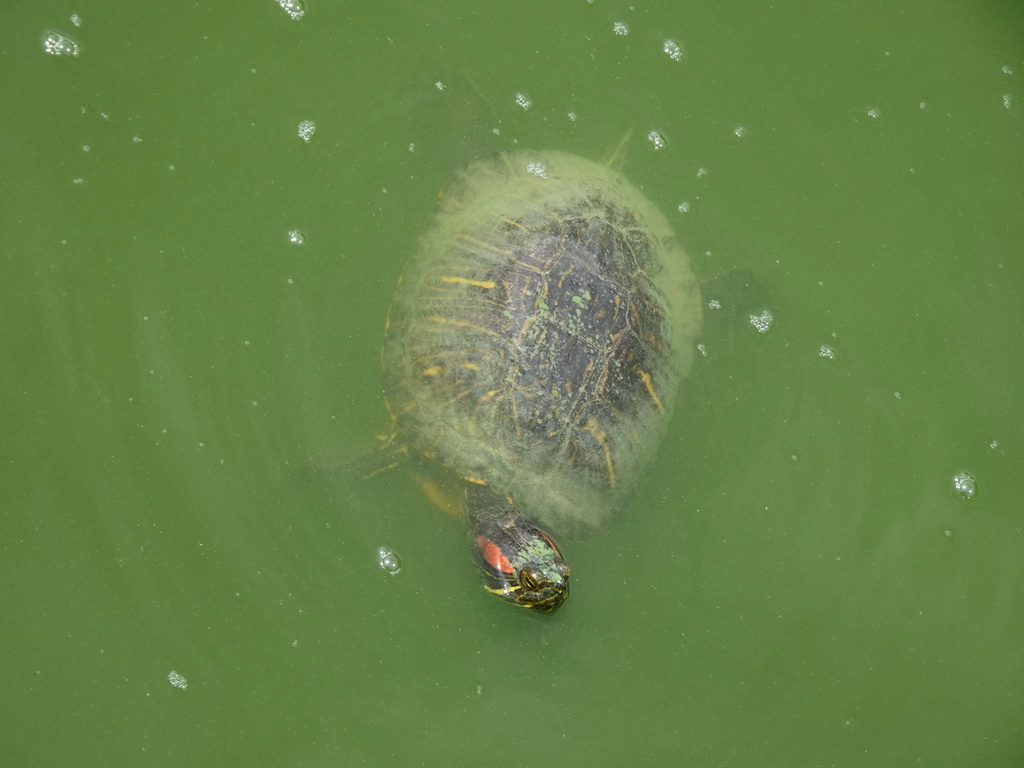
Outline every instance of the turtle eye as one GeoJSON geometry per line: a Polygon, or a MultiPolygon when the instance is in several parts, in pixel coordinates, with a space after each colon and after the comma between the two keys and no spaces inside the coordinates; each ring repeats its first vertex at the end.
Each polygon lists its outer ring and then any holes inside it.
{"type": "Polygon", "coordinates": [[[523,588],[529,591],[537,591],[540,586],[540,581],[533,569],[529,568],[525,568],[520,571],[519,578],[520,583],[523,588]]]}

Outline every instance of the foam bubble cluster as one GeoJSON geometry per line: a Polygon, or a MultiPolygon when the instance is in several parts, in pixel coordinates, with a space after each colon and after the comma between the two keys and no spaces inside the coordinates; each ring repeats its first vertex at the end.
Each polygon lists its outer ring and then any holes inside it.
{"type": "Polygon", "coordinates": [[[302,0],[278,0],[279,5],[288,15],[292,20],[299,20],[305,15],[305,7],[302,0]]]}
{"type": "Polygon", "coordinates": [[[44,36],[43,44],[44,52],[53,56],[63,56],[78,57],[81,52],[81,48],[78,42],[71,37],[55,31],[51,31],[44,36]]]}
{"type": "Polygon", "coordinates": [[[680,45],[674,41],[670,40],[666,40],[663,44],[663,51],[672,61],[681,61],[683,57],[683,51],[680,45]]]}
{"type": "Polygon", "coordinates": [[[298,124],[298,135],[304,142],[309,143],[316,131],[316,124],[310,120],[304,120],[298,124]]]}
{"type": "Polygon", "coordinates": [[[171,685],[185,690],[188,686],[188,681],[181,675],[172,669],[168,675],[168,680],[171,685]]]}

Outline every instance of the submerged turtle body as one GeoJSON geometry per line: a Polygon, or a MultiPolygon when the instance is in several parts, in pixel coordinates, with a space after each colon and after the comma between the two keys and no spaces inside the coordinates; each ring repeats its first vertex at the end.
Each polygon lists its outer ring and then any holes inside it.
{"type": "Polygon", "coordinates": [[[667,220],[640,192],[610,167],[557,151],[505,153],[468,167],[443,197],[441,211],[423,238],[399,285],[389,319],[383,357],[386,398],[398,432],[408,444],[462,476],[507,498],[517,512],[560,535],[581,535],[602,529],[618,512],[653,458],[671,412],[679,380],[688,372],[701,319],[698,284],[667,220]]]}

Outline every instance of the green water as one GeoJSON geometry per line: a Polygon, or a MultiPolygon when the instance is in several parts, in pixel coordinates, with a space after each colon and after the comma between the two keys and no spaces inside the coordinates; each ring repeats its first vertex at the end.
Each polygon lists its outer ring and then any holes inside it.
{"type": "Polygon", "coordinates": [[[0,753],[6,766],[357,765],[1020,766],[1024,761],[1024,425],[1021,405],[1024,263],[1024,9],[1012,2],[784,4],[554,2],[315,2],[294,22],[274,3],[40,2],[0,9],[0,389],[0,753]],[[774,323],[765,335],[747,327],[707,340],[656,466],[629,514],[602,538],[564,544],[573,569],[573,596],[560,614],[542,620],[487,598],[477,586],[459,524],[436,513],[401,470],[361,485],[322,468],[362,454],[386,428],[377,358],[391,288],[452,171],[474,151],[537,146],[605,158],[631,129],[623,169],[671,219],[703,278],[743,266],[766,278],[774,323]],[[47,56],[42,39],[56,29],[80,43],[79,57],[47,56]],[[400,555],[402,573],[389,577],[375,562],[381,545],[400,555]],[[964,500],[952,487],[960,470],[977,479],[977,496],[964,500]],[[318,127],[308,145],[296,133],[303,119],[318,127]],[[661,50],[666,39],[683,46],[678,63],[661,50]],[[654,130],[667,142],[658,152],[645,137],[654,130]]]}

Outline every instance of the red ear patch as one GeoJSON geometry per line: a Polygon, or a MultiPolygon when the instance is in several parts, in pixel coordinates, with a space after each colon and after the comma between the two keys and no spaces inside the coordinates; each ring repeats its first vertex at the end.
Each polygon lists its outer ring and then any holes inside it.
{"type": "Polygon", "coordinates": [[[476,542],[483,555],[484,559],[495,571],[507,574],[513,574],[514,570],[510,563],[501,550],[495,543],[482,536],[478,536],[476,542]]]}

